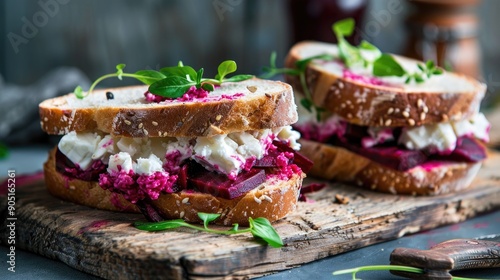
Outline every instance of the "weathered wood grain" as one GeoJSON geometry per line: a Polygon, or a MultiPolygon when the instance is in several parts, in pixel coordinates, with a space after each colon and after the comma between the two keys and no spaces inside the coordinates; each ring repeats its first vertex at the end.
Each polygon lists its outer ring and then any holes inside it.
{"type": "MultiPolygon", "coordinates": [[[[179,230],[153,233],[140,231],[131,226],[134,221],[143,220],[141,215],[116,213],[92,209],[58,200],[49,195],[41,183],[27,188],[19,188],[16,192],[16,228],[17,246],[44,256],[59,260],[79,270],[108,279],[239,279],[256,277],[286,269],[319,259],[376,243],[400,237],[406,234],[430,229],[443,225],[457,222],[500,207],[500,156],[494,153],[483,167],[473,183],[473,187],[461,193],[432,197],[393,196],[359,189],[345,185],[329,183],[329,187],[308,196],[316,202],[301,204],[296,212],[274,225],[287,245],[279,250],[255,242],[251,235],[222,236],[202,233],[190,230],[179,230]],[[336,193],[349,198],[349,204],[339,204],[334,201],[336,193]]],[[[3,196],[0,200],[2,223],[0,229],[0,240],[5,244],[8,233],[5,226],[7,214],[5,208],[6,200],[3,196]]]]}

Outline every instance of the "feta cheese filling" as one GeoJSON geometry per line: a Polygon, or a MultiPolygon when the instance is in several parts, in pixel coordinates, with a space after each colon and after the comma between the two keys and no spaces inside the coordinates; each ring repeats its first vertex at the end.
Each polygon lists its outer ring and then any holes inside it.
{"type": "Polygon", "coordinates": [[[190,158],[195,160],[209,170],[225,174],[230,178],[234,178],[238,175],[248,162],[264,157],[273,140],[278,139],[286,141],[290,147],[296,150],[300,149],[300,144],[296,141],[300,138],[300,134],[289,126],[255,131],[238,132],[210,137],[184,138],[167,137],[155,138],[135,138],[119,137],[91,132],[78,133],[73,131],[63,136],[58,145],[59,150],[72,162],[83,170],[89,168],[93,161],[100,160],[108,165],[108,174],[122,170],[126,172],[132,171],[136,174],[143,175],[150,175],[156,172],[174,172],[178,169],[181,162],[190,158]]]}

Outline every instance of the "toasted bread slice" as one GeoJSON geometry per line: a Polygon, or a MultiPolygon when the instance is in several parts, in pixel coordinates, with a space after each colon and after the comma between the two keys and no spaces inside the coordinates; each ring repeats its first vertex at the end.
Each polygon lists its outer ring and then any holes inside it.
{"type": "MultiPolygon", "coordinates": [[[[311,61],[306,70],[306,82],[314,103],[318,106],[324,108],[354,124],[366,126],[414,126],[432,123],[463,120],[468,118],[477,113],[486,89],[485,85],[471,78],[458,74],[445,71],[440,75],[433,75],[423,83],[415,83],[405,84],[405,77],[373,77],[366,68],[350,69],[354,74],[371,79],[375,78],[382,83],[378,85],[346,77],[343,72],[345,68],[341,62],[337,61],[311,61]]],[[[285,67],[293,68],[296,61],[321,54],[331,54],[338,57],[338,48],[334,44],[306,41],[297,44],[291,48],[285,62],[285,67]]],[[[418,61],[400,56],[393,56],[408,72],[414,72],[418,70],[418,61]]],[[[295,91],[300,92],[302,88],[298,76],[286,76],[286,81],[292,85],[295,91]]]]}
{"type": "MultiPolygon", "coordinates": [[[[228,226],[236,223],[243,225],[248,225],[248,218],[264,217],[272,222],[282,218],[296,209],[301,186],[305,173],[294,175],[288,180],[277,177],[268,177],[267,181],[240,197],[230,200],[214,196],[210,194],[195,192],[181,192],[169,194],[163,192],[157,200],[151,202],[166,219],[177,219],[181,218],[189,222],[201,222],[197,214],[198,212],[222,214],[214,223],[228,226]]],[[[67,201],[100,209],[107,210],[139,213],[138,207],[124,199],[122,195],[113,193],[100,187],[97,181],[86,181],[69,178],[56,171],[55,149],[49,153],[49,157],[44,166],[45,181],[48,191],[53,195],[67,201]]]]}
{"type": "Polygon", "coordinates": [[[99,130],[110,134],[128,137],[184,137],[207,136],[242,131],[254,130],[284,126],[295,123],[298,119],[291,86],[285,83],[254,78],[249,80],[236,83],[224,83],[218,87],[205,98],[188,101],[171,100],[158,103],[147,103],[143,95],[147,90],[147,86],[135,86],[95,91],[84,99],[77,99],[74,93],[44,101],[39,106],[42,130],[50,134],[62,135],[72,131],[82,132],[99,130]],[[113,93],[114,99],[108,100],[105,94],[109,91],[113,93]]]}
{"type": "Polygon", "coordinates": [[[468,187],[479,170],[481,166],[481,162],[470,163],[460,162],[436,162],[421,166],[415,167],[406,171],[399,171],[392,169],[360,155],[338,146],[334,146],[327,144],[301,139],[300,142],[302,146],[301,153],[313,161],[314,165],[307,175],[328,180],[333,180],[356,184],[376,191],[397,194],[424,195],[435,195],[455,192],[468,187]]]}

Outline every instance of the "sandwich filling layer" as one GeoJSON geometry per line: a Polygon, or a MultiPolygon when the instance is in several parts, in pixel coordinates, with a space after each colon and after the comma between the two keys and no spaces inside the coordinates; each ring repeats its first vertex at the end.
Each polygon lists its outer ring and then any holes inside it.
{"type": "Polygon", "coordinates": [[[424,164],[437,167],[439,162],[447,161],[456,162],[479,162],[487,157],[486,151],[481,142],[488,142],[490,125],[482,113],[478,113],[472,119],[456,122],[440,123],[411,127],[367,127],[350,124],[338,116],[333,116],[323,122],[308,122],[295,125],[295,129],[299,131],[304,139],[340,146],[383,165],[399,171],[405,171],[424,164]]]}
{"type": "Polygon", "coordinates": [[[286,180],[296,174],[300,174],[312,164],[296,152],[300,147],[297,141],[301,135],[287,126],[278,128],[255,131],[238,132],[210,137],[184,138],[180,137],[138,138],[119,137],[95,132],[80,133],[70,132],[61,139],[58,145],[57,160],[57,170],[70,179],[75,178],[88,181],[98,181],[101,187],[122,195],[133,204],[143,200],[156,200],[162,192],[173,193],[183,190],[204,192],[228,199],[236,198],[263,183],[271,176],[286,180]]]}

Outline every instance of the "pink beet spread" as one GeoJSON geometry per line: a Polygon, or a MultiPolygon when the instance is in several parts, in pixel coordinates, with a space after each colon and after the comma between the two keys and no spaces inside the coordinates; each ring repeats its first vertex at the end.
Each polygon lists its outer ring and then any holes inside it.
{"type": "MultiPolygon", "coordinates": [[[[193,85],[188,91],[178,98],[169,98],[153,94],[148,91],[144,93],[145,98],[147,102],[151,103],[168,102],[190,102],[194,101],[201,102],[208,102],[212,101],[214,102],[222,100],[234,100],[244,96],[244,93],[226,94],[219,95],[211,96],[210,93],[202,88],[197,88],[193,85]]],[[[220,87],[219,85],[214,87],[220,87]]]]}
{"type": "Polygon", "coordinates": [[[366,84],[373,85],[384,85],[384,81],[383,83],[380,79],[373,77],[368,77],[356,74],[347,69],[344,69],[343,72],[343,77],[347,79],[359,82],[366,84]]]}
{"type": "Polygon", "coordinates": [[[177,179],[177,175],[170,176],[167,172],[156,172],[150,175],[141,175],[135,174],[132,170],[128,172],[122,170],[121,170],[110,173],[101,173],[99,179],[99,184],[102,188],[113,192],[122,194],[124,198],[133,203],[148,198],[154,200],[158,199],[161,192],[172,193],[174,192],[173,185],[177,179]]]}

